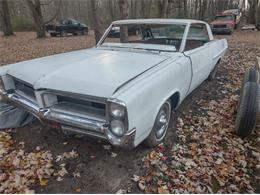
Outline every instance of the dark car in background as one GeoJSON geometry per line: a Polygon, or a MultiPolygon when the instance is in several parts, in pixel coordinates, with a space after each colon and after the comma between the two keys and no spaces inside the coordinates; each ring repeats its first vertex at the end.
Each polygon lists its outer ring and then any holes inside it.
{"type": "MultiPolygon", "coordinates": [[[[118,27],[113,27],[110,32],[109,31],[108,37],[113,38],[119,38],[120,36],[120,28],[118,27]]],[[[128,30],[128,35],[132,35],[131,36],[140,34],[141,33],[141,29],[137,26],[130,26],[132,27],[128,27],[127,32],[128,30]]]]}
{"type": "Polygon", "coordinates": [[[87,35],[88,33],[88,26],[78,21],[73,19],[67,19],[69,18],[61,20],[59,24],[49,24],[45,26],[45,30],[52,36],[56,36],[58,35],[62,37],[69,35],[67,34],[80,35],[87,35]]]}

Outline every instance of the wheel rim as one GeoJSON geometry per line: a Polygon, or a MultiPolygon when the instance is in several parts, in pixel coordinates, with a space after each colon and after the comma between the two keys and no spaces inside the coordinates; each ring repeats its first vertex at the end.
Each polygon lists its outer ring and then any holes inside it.
{"type": "Polygon", "coordinates": [[[67,33],[64,31],[62,31],[61,34],[63,37],[66,36],[67,33]]]}
{"type": "Polygon", "coordinates": [[[159,141],[163,139],[167,131],[168,126],[169,124],[171,111],[171,107],[169,102],[166,102],[162,107],[159,112],[156,119],[155,126],[155,136],[157,141],[159,141]]]}

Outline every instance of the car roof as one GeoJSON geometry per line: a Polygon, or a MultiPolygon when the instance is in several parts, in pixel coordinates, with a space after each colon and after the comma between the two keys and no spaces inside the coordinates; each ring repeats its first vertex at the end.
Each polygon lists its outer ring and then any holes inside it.
{"type": "Polygon", "coordinates": [[[199,20],[185,19],[129,19],[125,20],[118,20],[113,22],[112,24],[116,25],[129,24],[183,24],[185,25],[195,23],[200,23],[207,24],[204,22],[199,20]]]}

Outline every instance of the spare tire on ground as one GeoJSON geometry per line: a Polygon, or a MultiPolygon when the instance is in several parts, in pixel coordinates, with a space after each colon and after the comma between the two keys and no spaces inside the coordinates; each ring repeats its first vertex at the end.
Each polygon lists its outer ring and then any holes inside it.
{"type": "Polygon", "coordinates": [[[243,83],[244,84],[248,82],[254,82],[259,83],[260,76],[257,70],[256,70],[252,68],[251,68],[245,72],[243,83]]]}
{"type": "Polygon", "coordinates": [[[29,124],[30,123],[37,118],[35,118],[35,117],[26,111],[16,107],[10,105],[2,102],[0,100],[0,129],[5,129],[22,127],[29,124]]]}
{"type": "Polygon", "coordinates": [[[241,93],[240,99],[239,106],[236,118],[235,129],[236,134],[243,138],[248,136],[251,134],[255,127],[257,122],[257,118],[259,113],[260,99],[260,88],[258,83],[254,82],[247,82],[244,86],[242,90],[242,95],[241,93]]]}

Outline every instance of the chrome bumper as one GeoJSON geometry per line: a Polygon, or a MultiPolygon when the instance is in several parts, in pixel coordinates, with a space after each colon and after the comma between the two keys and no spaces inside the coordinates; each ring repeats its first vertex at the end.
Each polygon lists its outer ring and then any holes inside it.
{"type": "Polygon", "coordinates": [[[75,115],[64,112],[59,112],[51,108],[46,109],[44,108],[40,108],[36,103],[29,100],[15,93],[9,93],[2,92],[0,94],[2,99],[1,100],[7,103],[24,109],[32,114],[37,118],[43,123],[47,124],[58,124],[59,128],[60,128],[66,132],[69,132],[83,134],[108,140],[112,145],[129,148],[133,148],[134,146],[135,132],[137,131],[134,129],[130,130],[123,136],[119,138],[112,134],[109,128],[109,124],[104,120],[98,120],[91,118],[80,117],[75,115]]]}
{"type": "Polygon", "coordinates": [[[226,32],[230,32],[233,30],[230,28],[212,28],[212,32],[215,33],[226,32]]]}

